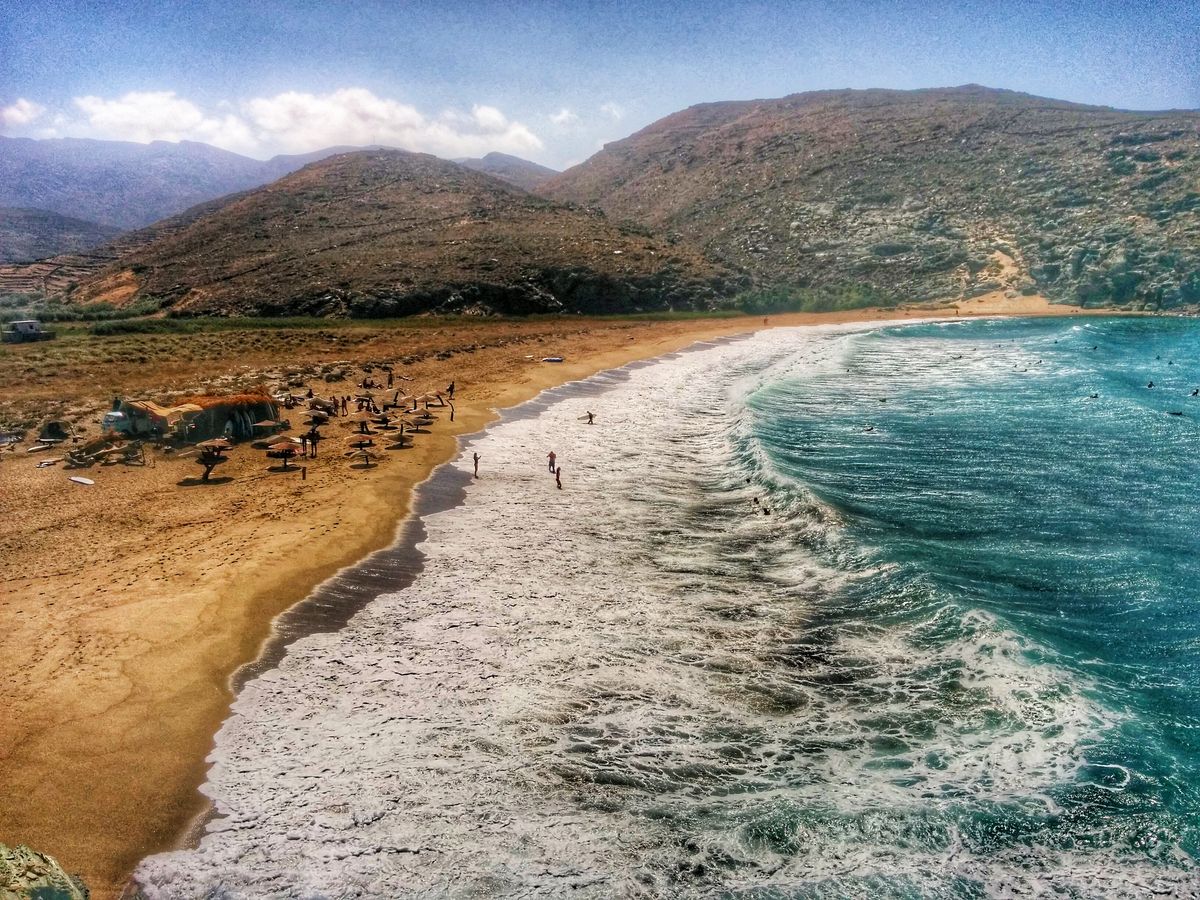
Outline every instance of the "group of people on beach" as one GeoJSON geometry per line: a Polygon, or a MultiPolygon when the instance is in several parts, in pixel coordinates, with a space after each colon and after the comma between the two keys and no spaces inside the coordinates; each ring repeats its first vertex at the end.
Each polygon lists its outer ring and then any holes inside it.
{"type": "MultiPolygon", "coordinates": [[[[547,455],[548,471],[555,476],[556,488],[562,490],[562,467],[557,464],[557,453],[551,449],[547,455]]],[[[474,478],[479,479],[479,466],[481,458],[479,452],[473,452],[474,478]]],[[[588,425],[595,425],[595,414],[591,411],[587,411],[584,417],[588,425]]],[[[452,381],[448,388],[451,398],[453,395],[454,385],[452,381]]]]}
{"type": "MultiPolygon", "coordinates": [[[[547,455],[549,472],[555,475],[556,483],[556,487],[561,490],[563,486],[562,483],[562,467],[557,465],[557,455],[552,449],[547,455]]],[[[595,414],[589,410],[585,414],[586,423],[589,425],[595,425],[595,414]]]]}

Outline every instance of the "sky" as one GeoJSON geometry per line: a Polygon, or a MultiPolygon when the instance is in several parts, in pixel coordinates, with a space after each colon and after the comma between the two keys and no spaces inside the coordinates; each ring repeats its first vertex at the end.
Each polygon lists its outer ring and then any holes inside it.
{"type": "Polygon", "coordinates": [[[452,158],[501,151],[563,169],[665,115],[696,103],[781,96],[806,90],[882,87],[906,89],[976,83],[1062,99],[1132,109],[1200,108],[1200,1],[1081,0],[1077,2],[752,2],[697,0],[670,2],[570,2],[259,0],[247,3],[228,0],[0,0],[0,135],[42,138],[87,137],[129,141],[198,140],[258,158],[341,145],[383,144],[452,158]]]}

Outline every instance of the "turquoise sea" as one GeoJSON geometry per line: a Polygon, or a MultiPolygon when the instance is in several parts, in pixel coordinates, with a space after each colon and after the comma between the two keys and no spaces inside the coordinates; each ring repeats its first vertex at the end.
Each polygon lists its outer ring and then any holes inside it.
{"type": "MultiPolygon", "coordinates": [[[[892,770],[898,782],[930,781],[929,805],[910,810],[912,841],[942,841],[948,821],[974,855],[1020,850],[1035,867],[1046,853],[1101,851],[1188,867],[1200,851],[1200,396],[1200,324],[1192,319],[1081,319],[958,321],[881,330],[854,338],[839,371],[768,382],[748,398],[753,420],[742,445],[746,464],[771,490],[773,505],[786,509],[810,492],[836,512],[841,524],[818,549],[839,570],[874,572],[822,600],[808,634],[851,629],[933,652],[929,665],[910,668],[901,684],[852,657],[824,661],[819,673],[862,719],[872,721],[883,751],[871,762],[892,770]],[[963,677],[963,659],[937,652],[948,646],[1016,657],[1066,673],[1023,697],[1042,733],[1010,721],[963,677]],[[925,772],[952,766],[955,754],[1008,729],[1031,786],[1059,766],[1040,803],[1014,793],[984,800],[975,791],[993,775],[982,764],[972,778],[947,784],[925,772]],[[1091,703],[1098,722],[1062,720],[1072,690],[1091,703]],[[1062,728],[1082,728],[1076,757],[1054,758],[1062,728]],[[1005,635],[1009,645],[963,642],[974,630],[1005,635]],[[1043,735],[1049,755],[1038,762],[1036,744],[1043,735]]],[[[1050,857],[1054,866],[1069,868],[1072,858],[1050,857]]]]}

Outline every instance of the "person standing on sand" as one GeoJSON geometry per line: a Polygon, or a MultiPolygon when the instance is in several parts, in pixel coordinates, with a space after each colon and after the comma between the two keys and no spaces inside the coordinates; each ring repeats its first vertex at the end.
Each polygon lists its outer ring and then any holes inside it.
{"type": "Polygon", "coordinates": [[[562,490],[562,485],[561,474],[562,470],[561,466],[554,469],[556,477],[556,485],[558,489],[562,490]]]}
{"type": "Polygon", "coordinates": [[[556,455],[553,450],[548,453],[549,471],[551,473],[555,473],[556,469],[556,455]]]}
{"type": "Polygon", "coordinates": [[[477,480],[479,476],[479,464],[481,457],[476,451],[473,455],[474,469],[474,476],[477,480]]]}
{"type": "Polygon", "coordinates": [[[317,456],[317,449],[321,436],[315,425],[308,433],[308,440],[311,458],[315,459],[317,456]]]}
{"type": "Polygon", "coordinates": [[[394,376],[393,372],[389,370],[388,375],[387,386],[389,389],[393,387],[394,383],[394,376]]]}
{"type": "Polygon", "coordinates": [[[454,400],[455,387],[455,383],[452,379],[447,388],[448,395],[450,400],[454,400]]]}

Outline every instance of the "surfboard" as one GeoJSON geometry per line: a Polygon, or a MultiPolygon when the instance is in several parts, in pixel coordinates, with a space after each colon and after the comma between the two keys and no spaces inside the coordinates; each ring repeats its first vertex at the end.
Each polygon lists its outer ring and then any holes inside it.
{"type": "Polygon", "coordinates": [[[70,476],[69,480],[76,483],[84,485],[93,485],[96,483],[94,481],[85,477],[79,476],[70,476]]]}

